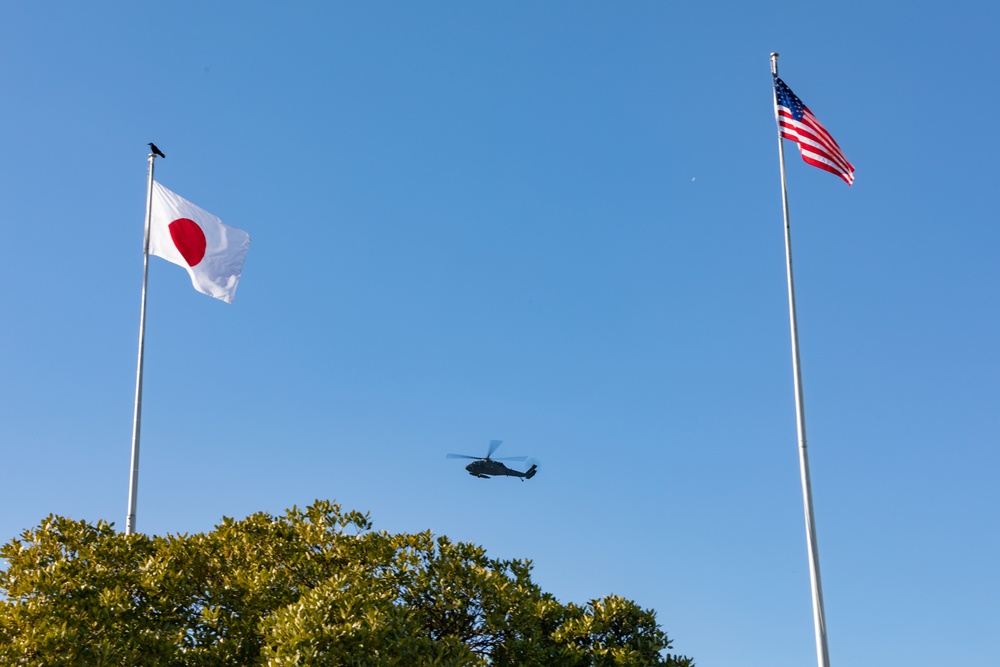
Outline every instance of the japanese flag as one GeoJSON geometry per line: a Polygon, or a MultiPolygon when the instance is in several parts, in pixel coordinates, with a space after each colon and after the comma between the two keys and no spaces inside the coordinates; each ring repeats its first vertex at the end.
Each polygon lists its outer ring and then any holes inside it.
{"type": "Polygon", "coordinates": [[[250,244],[250,236],[242,230],[226,225],[218,218],[176,194],[154,181],[149,236],[149,253],[187,269],[196,290],[227,302],[232,302],[250,244]]]}

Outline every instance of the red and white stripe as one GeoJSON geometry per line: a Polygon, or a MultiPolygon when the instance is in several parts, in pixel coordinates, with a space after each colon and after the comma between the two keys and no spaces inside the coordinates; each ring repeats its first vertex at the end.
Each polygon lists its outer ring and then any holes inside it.
{"type": "Polygon", "coordinates": [[[804,106],[802,120],[795,120],[790,109],[783,106],[778,106],[778,119],[781,136],[798,144],[802,158],[807,163],[841,177],[848,185],[852,185],[854,168],[846,158],[837,143],[810,111],[804,106]]]}

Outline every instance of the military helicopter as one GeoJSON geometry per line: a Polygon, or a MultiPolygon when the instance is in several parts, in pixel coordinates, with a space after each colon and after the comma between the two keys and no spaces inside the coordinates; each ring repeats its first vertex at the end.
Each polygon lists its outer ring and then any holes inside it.
{"type": "Polygon", "coordinates": [[[537,464],[533,463],[529,469],[525,472],[518,471],[507,467],[500,461],[511,460],[524,461],[528,458],[524,456],[512,457],[505,457],[501,459],[494,459],[490,457],[503,442],[499,440],[491,440],[486,457],[480,457],[448,453],[445,458],[456,458],[475,459],[465,467],[470,475],[485,479],[495,476],[509,476],[521,478],[522,483],[525,479],[530,479],[537,473],[537,464]]]}

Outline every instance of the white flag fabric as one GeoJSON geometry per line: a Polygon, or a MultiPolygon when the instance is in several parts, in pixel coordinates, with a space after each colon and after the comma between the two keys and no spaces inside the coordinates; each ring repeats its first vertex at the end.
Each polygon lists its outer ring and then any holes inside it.
{"type": "Polygon", "coordinates": [[[149,236],[149,253],[185,268],[188,272],[196,290],[231,304],[250,244],[250,236],[244,231],[224,224],[221,220],[154,181],[149,236]]]}

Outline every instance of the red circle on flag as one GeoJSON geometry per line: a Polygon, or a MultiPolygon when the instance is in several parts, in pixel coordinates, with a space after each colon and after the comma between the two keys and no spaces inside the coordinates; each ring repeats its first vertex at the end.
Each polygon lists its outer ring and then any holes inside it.
{"type": "Polygon", "coordinates": [[[200,263],[205,254],[207,244],[205,234],[198,224],[189,218],[179,218],[170,223],[168,227],[173,242],[189,266],[193,267],[200,263]]]}

